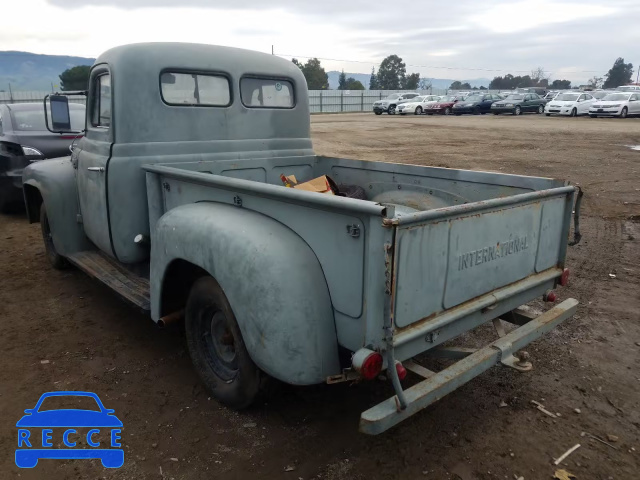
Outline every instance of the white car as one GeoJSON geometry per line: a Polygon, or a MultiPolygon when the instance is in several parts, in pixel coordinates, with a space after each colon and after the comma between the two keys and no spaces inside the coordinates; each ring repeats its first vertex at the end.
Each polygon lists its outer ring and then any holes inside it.
{"type": "Polygon", "coordinates": [[[574,92],[558,93],[552,100],[548,102],[545,108],[546,117],[552,114],[565,115],[572,117],[589,114],[589,110],[590,108],[596,100],[593,96],[587,93],[574,92]]]}
{"type": "Polygon", "coordinates": [[[640,115],[640,93],[626,92],[618,92],[607,94],[604,98],[593,103],[589,109],[589,117],[594,118],[601,116],[616,116],[620,118],[625,118],[630,115],[640,115]]]}
{"type": "Polygon", "coordinates": [[[408,102],[399,104],[397,107],[397,111],[400,115],[404,115],[408,113],[412,113],[416,115],[422,114],[426,105],[432,102],[438,101],[441,97],[434,95],[423,95],[415,98],[408,102]]]}
{"type": "Polygon", "coordinates": [[[398,104],[414,99],[416,97],[420,96],[420,94],[415,92],[408,92],[404,93],[395,93],[390,95],[384,99],[379,100],[373,103],[373,110],[376,115],[381,115],[384,111],[391,115],[396,113],[396,108],[398,104]]]}

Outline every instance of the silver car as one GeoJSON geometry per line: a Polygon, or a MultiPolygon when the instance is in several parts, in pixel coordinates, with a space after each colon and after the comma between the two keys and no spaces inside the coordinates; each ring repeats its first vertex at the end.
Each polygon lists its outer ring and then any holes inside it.
{"type": "Polygon", "coordinates": [[[373,110],[376,115],[381,115],[384,111],[391,115],[396,113],[396,109],[397,105],[403,102],[414,99],[414,98],[419,96],[421,94],[414,92],[410,92],[408,93],[395,93],[390,95],[384,99],[374,102],[373,106],[373,110]]]}

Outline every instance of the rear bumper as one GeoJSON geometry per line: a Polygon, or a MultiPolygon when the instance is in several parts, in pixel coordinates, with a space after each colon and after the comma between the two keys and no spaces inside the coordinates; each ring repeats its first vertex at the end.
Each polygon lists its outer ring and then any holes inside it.
{"type": "Polygon", "coordinates": [[[507,361],[516,352],[554,328],[575,313],[578,303],[576,299],[568,299],[536,318],[526,323],[508,334],[412,387],[402,392],[406,402],[406,408],[400,409],[397,395],[392,397],[362,413],[360,421],[360,432],[375,435],[383,432],[433,403],[496,364],[507,361]]]}

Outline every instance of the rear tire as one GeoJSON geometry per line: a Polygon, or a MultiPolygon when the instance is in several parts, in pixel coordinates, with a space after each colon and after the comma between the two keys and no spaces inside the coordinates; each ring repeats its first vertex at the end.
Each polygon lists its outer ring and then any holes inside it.
{"type": "Polygon", "coordinates": [[[382,113],[382,111],[374,111],[375,115],[381,115],[382,113]]]}
{"type": "Polygon", "coordinates": [[[473,115],[477,115],[481,114],[480,108],[479,107],[475,107],[473,110],[473,115]]]}
{"type": "Polygon", "coordinates": [[[544,112],[544,107],[543,105],[539,105],[539,106],[537,110],[538,115],[539,114],[543,114],[544,112]]]}
{"type": "Polygon", "coordinates": [[[45,204],[42,202],[40,209],[40,222],[46,256],[53,268],[59,270],[63,270],[69,267],[69,264],[65,257],[59,254],[56,249],[54,244],[47,213],[46,212],[45,204]]]}
{"type": "Polygon", "coordinates": [[[222,289],[213,277],[203,277],[196,281],[190,292],[186,307],[185,324],[187,344],[194,367],[208,390],[219,402],[232,409],[242,409],[248,407],[255,399],[260,389],[262,373],[249,356],[232,309],[222,289]]]}

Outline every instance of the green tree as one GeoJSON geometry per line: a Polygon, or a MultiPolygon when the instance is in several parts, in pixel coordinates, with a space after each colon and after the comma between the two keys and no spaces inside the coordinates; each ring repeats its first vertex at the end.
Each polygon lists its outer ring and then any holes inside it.
{"type": "Polygon", "coordinates": [[[347,88],[346,89],[347,78],[345,73],[343,69],[342,71],[339,75],[339,81],[338,90],[346,90],[347,88]]]}
{"type": "Polygon", "coordinates": [[[405,89],[412,90],[416,90],[418,87],[420,80],[420,74],[418,73],[412,73],[405,77],[403,88],[405,89]]]}
{"type": "Polygon", "coordinates": [[[344,90],[365,90],[364,86],[361,82],[357,80],[352,77],[348,77],[345,81],[345,86],[344,90]]]}
{"type": "Polygon", "coordinates": [[[625,64],[623,57],[617,58],[612,67],[605,75],[606,79],[603,86],[605,89],[609,88],[613,88],[631,83],[634,70],[632,63],[625,64]]]}
{"type": "Polygon", "coordinates": [[[372,70],[369,83],[369,89],[372,90],[377,90],[378,88],[377,78],[374,67],[372,67],[372,70]]]}
{"type": "Polygon", "coordinates": [[[469,90],[471,89],[471,85],[467,82],[463,83],[459,81],[453,81],[449,88],[451,90],[469,90]]]}
{"type": "Polygon", "coordinates": [[[328,77],[318,58],[311,58],[304,64],[303,64],[293,57],[292,62],[300,68],[307,82],[308,90],[325,90],[329,88],[328,77]]]}
{"type": "Polygon", "coordinates": [[[385,90],[396,90],[400,89],[404,86],[406,73],[406,66],[400,57],[394,54],[387,57],[380,64],[377,75],[377,83],[378,89],[385,90]]]}
{"type": "Polygon", "coordinates": [[[555,89],[570,89],[571,87],[571,81],[567,80],[562,80],[556,79],[551,83],[550,88],[555,89]]]}
{"type": "Polygon", "coordinates": [[[61,74],[59,76],[61,82],[60,84],[62,91],[80,91],[87,90],[88,86],[90,70],[90,66],[76,66],[66,70],[61,74]]]}

